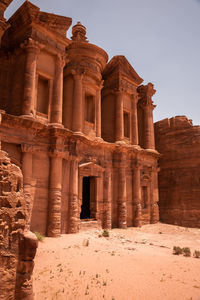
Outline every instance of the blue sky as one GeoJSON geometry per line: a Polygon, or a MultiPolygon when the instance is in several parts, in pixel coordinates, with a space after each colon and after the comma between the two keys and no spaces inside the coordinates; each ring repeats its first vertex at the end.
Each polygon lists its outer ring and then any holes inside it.
{"type": "MultiPolygon", "coordinates": [[[[154,112],[154,121],[177,115],[185,115],[192,119],[194,124],[200,124],[200,9],[200,0],[100,0],[32,0],[31,2],[40,7],[41,10],[71,17],[74,25],[77,21],[81,21],[87,28],[87,36],[90,42],[96,44],[104,49],[108,54],[110,58],[115,55],[125,55],[136,71],[144,79],[144,83],[151,82],[155,85],[157,92],[153,100],[157,106],[154,112]]],[[[7,10],[6,15],[7,19],[25,0],[13,0],[13,2],[7,10]]],[[[68,37],[72,36],[69,30],[68,37]]]]}

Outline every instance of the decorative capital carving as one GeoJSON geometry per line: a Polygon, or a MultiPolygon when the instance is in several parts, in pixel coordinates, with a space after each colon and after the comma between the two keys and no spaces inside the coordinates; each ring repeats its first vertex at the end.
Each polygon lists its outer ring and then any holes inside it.
{"type": "Polygon", "coordinates": [[[120,89],[116,89],[114,90],[114,94],[118,97],[123,97],[123,95],[125,91],[121,88],[120,89]]]}
{"type": "Polygon", "coordinates": [[[97,92],[101,92],[102,88],[103,88],[104,80],[100,81],[100,82],[97,88],[97,92]]]}
{"type": "Polygon", "coordinates": [[[56,60],[56,65],[61,68],[63,69],[67,62],[66,54],[65,56],[63,53],[63,55],[59,53],[58,55],[57,53],[56,60]]]}
{"type": "Polygon", "coordinates": [[[59,149],[53,148],[55,149],[51,148],[49,152],[49,156],[52,158],[56,158],[54,157],[64,159],[69,159],[69,153],[68,151],[64,151],[59,149]]]}
{"type": "Polygon", "coordinates": [[[25,144],[21,144],[21,151],[24,153],[28,152],[29,153],[33,153],[34,151],[34,146],[33,145],[25,144]]]}
{"type": "Polygon", "coordinates": [[[155,173],[160,172],[160,167],[156,166],[152,166],[151,169],[152,172],[157,172],[155,173]]]}
{"type": "Polygon", "coordinates": [[[142,162],[137,160],[137,162],[136,160],[133,164],[133,167],[136,169],[141,169],[143,167],[142,162]]]}
{"type": "Polygon", "coordinates": [[[154,90],[154,85],[151,83],[146,84],[148,85],[143,85],[139,86],[137,90],[139,95],[139,102],[141,106],[145,109],[145,107],[151,107],[152,109],[152,111],[155,107],[155,105],[153,105],[152,97],[156,92],[155,88],[154,90]]]}
{"type": "Polygon", "coordinates": [[[71,70],[71,74],[72,74],[75,80],[82,80],[83,78],[84,72],[85,74],[84,69],[80,68],[76,68],[78,69],[73,69],[71,70]]]}
{"type": "Polygon", "coordinates": [[[39,43],[39,42],[32,39],[33,38],[28,38],[28,39],[24,41],[24,42],[20,44],[20,47],[28,52],[31,52],[37,55],[40,53],[41,49],[45,48],[43,47],[45,46],[39,43]]]}

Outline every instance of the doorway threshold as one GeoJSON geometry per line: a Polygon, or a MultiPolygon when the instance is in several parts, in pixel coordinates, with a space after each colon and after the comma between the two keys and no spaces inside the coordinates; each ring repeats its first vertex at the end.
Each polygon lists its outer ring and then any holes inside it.
{"type": "Polygon", "coordinates": [[[93,229],[102,229],[101,223],[102,222],[95,219],[81,219],[80,222],[80,231],[85,231],[93,229]]]}

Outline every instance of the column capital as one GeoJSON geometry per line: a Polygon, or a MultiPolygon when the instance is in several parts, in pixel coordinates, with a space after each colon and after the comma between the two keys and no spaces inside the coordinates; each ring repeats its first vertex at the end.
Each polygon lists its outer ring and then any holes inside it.
{"type": "Polygon", "coordinates": [[[84,71],[84,70],[80,68],[81,69],[75,69],[77,70],[73,69],[71,70],[71,74],[72,74],[75,80],[82,80],[83,79],[84,71]]]}
{"type": "Polygon", "coordinates": [[[156,106],[157,105],[154,105],[152,101],[151,103],[149,102],[150,103],[146,102],[147,103],[143,102],[139,102],[139,106],[145,111],[150,111],[148,110],[153,111],[156,106]]]}
{"type": "Polygon", "coordinates": [[[104,161],[104,164],[103,162],[102,167],[106,170],[104,171],[108,170],[111,170],[112,168],[112,162],[108,161],[104,161]]]}
{"type": "Polygon", "coordinates": [[[64,54],[60,54],[60,53],[56,55],[56,65],[61,68],[63,69],[65,65],[67,62],[66,55],[64,54]]]}
{"type": "Polygon", "coordinates": [[[24,153],[33,153],[34,151],[34,146],[29,144],[21,144],[21,151],[24,153]]]}
{"type": "Polygon", "coordinates": [[[101,82],[100,80],[99,86],[97,88],[97,92],[100,92],[104,86],[103,87],[104,81],[103,79],[101,82]]]}
{"type": "Polygon", "coordinates": [[[138,94],[131,94],[131,97],[133,101],[131,101],[135,104],[137,104],[139,99],[138,94]]]}
{"type": "Polygon", "coordinates": [[[138,169],[142,169],[143,165],[142,166],[142,162],[137,160],[138,161],[133,162],[133,168],[138,169]]]}
{"type": "Polygon", "coordinates": [[[63,151],[59,149],[50,149],[50,152],[49,150],[48,155],[52,158],[59,158],[68,160],[69,158],[69,152],[67,151],[63,151]]]}
{"type": "Polygon", "coordinates": [[[28,39],[24,41],[24,42],[20,44],[20,47],[28,52],[32,52],[36,54],[37,56],[40,53],[41,49],[45,48],[43,47],[45,46],[39,43],[39,42],[32,39],[33,38],[28,38],[28,39]]]}
{"type": "Polygon", "coordinates": [[[160,172],[160,167],[156,166],[152,166],[151,169],[152,172],[160,172]]]}
{"type": "Polygon", "coordinates": [[[156,92],[155,88],[154,90],[154,85],[151,83],[146,84],[148,85],[142,85],[137,88],[137,90],[139,97],[139,101],[140,105],[144,110],[147,109],[152,109],[152,110],[156,107],[153,103],[152,98],[153,96],[156,92]]]}
{"type": "Polygon", "coordinates": [[[119,89],[114,89],[114,91],[115,95],[119,96],[123,96],[123,95],[125,91],[125,90],[121,88],[119,89]]]}

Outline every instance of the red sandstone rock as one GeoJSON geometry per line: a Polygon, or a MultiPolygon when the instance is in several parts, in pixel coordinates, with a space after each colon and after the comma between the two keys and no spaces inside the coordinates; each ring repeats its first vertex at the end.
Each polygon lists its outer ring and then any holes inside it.
{"type": "Polygon", "coordinates": [[[159,217],[157,207],[158,197],[157,174],[157,162],[159,155],[154,146],[153,117],[153,106],[152,97],[155,92],[152,83],[141,87],[142,80],[124,56],[115,56],[107,64],[108,56],[105,51],[87,40],[85,27],[79,22],[72,28],[72,39],[67,39],[66,34],[72,19],[44,12],[27,0],[8,21],[10,26],[2,37],[2,49],[0,59],[1,68],[0,77],[6,79],[0,82],[0,108],[4,111],[0,128],[0,137],[2,141],[2,149],[8,152],[12,162],[21,167],[24,179],[23,187],[27,210],[26,230],[38,231],[49,236],[56,237],[63,233],[77,233],[81,225],[81,220],[85,218],[96,220],[103,228],[135,226],[158,221],[159,217]]]}
{"type": "Polygon", "coordinates": [[[184,116],[177,116],[170,119],[165,119],[156,123],[155,122],[156,147],[162,155],[160,159],[160,166],[161,170],[159,174],[159,196],[160,220],[167,223],[190,227],[200,227],[200,204],[199,200],[200,188],[200,167],[200,160],[199,156],[200,146],[200,126],[193,126],[191,120],[189,120],[184,116]]]}
{"type": "Polygon", "coordinates": [[[24,231],[26,225],[27,217],[25,201],[23,193],[23,178],[19,167],[11,163],[6,153],[0,150],[0,279],[0,300],[15,299],[27,299],[33,299],[32,282],[32,273],[34,264],[33,261],[35,255],[38,241],[33,233],[24,231]]]}

